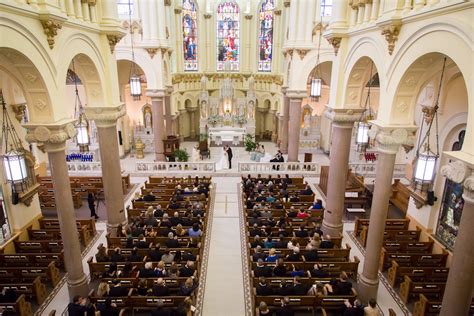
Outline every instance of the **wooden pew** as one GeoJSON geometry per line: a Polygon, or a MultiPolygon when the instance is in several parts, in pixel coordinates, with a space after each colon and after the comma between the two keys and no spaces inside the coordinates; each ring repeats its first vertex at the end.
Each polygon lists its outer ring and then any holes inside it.
{"type": "Polygon", "coordinates": [[[33,315],[32,306],[31,308],[31,303],[27,302],[24,294],[21,294],[15,302],[7,303],[0,303],[0,310],[3,310],[4,315],[32,316],[33,315]]]}
{"type": "MultiPolygon", "coordinates": [[[[76,219],[76,224],[78,228],[83,228],[81,227],[86,226],[88,231],[90,231],[92,236],[95,236],[96,232],[96,220],[93,218],[89,219],[76,219]]],[[[60,224],[58,219],[48,219],[43,218],[39,219],[40,228],[43,229],[60,229],[60,224]]]]}
{"type": "Polygon", "coordinates": [[[433,266],[445,267],[448,255],[446,252],[442,254],[422,253],[409,253],[401,254],[397,252],[389,252],[383,247],[382,247],[379,265],[379,270],[384,271],[390,265],[393,260],[396,260],[399,264],[404,262],[403,266],[409,265],[413,267],[433,266]]]}
{"type": "MultiPolygon", "coordinates": [[[[387,219],[386,221],[385,230],[408,230],[410,220],[408,219],[387,219]]],[[[354,230],[354,232],[356,236],[360,236],[361,233],[364,226],[369,226],[370,219],[364,219],[356,218],[354,230]]]]}
{"type": "MultiPolygon", "coordinates": [[[[109,232],[106,236],[108,248],[113,248],[118,247],[125,248],[127,244],[127,237],[112,237],[109,232]]],[[[153,243],[154,246],[159,242],[161,246],[165,246],[165,241],[168,240],[168,237],[162,237],[156,236],[158,237],[146,237],[146,243],[153,243]]],[[[201,237],[193,237],[185,236],[183,237],[178,237],[178,242],[179,240],[180,245],[188,245],[192,240],[199,242],[201,241],[201,237]]],[[[138,241],[138,238],[133,238],[132,240],[134,243],[138,241]]]]}
{"type": "MultiPolygon", "coordinates": [[[[384,230],[384,242],[389,241],[410,241],[415,242],[419,241],[421,230],[417,226],[417,230],[384,230]]],[[[366,247],[368,228],[367,226],[363,226],[360,236],[360,240],[363,246],[366,247]]]]}
{"type": "Polygon", "coordinates": [[[0,266],[6,267],[17,266],[35,267],[38,266],[48,266],[53,260],[60,266],[64,266],[64,254],[62,250],[60,253],[31,253],[9,254],[0,254],[0,266]]]}
{"type": "Polygon", "coordinates": [[[404,281],[400,285],[400,297],[405,304],[409,302],[411,298],[416,297],[421,294],[429,298],[433,298],[439,300],[441,300],[444,293],[445,286],[446,284],[446,280],[442,281],[420,281],[416,282],[411,279],[408,275],[404,275],[404,281]]]}
{"type": "MultiPolygon", "coordinates": [[[[158,299],[162,299],[164,303],[164,307],[170,307],[168,308],[176,307],[186,299],[186,296],[168,296],[164,297],[146,296],[127,296],[125,297],[117,297],[111,298],[112,303],[114,303],[120,308],[133,308],[133,310],[148,310],[155,309],[157,305],[158,299]]],[[[92,293],[89,296],[91,303],[96,304],[105,303],[106,298],[98,297],[92,293]]]]}
{"type": "MultiPolygon", "coordinates": [[[[26,230],[28,231],[29,239],[33,241],[34,240],[54,240],[61,239],[61,231],[58,229],[32,229],[32,225],[26,230]]],[[[79,238],[83,245],[86,246],[89,244],[93,237],[89,231],[86,226],[82,226],[78,231],[79,238]]]]}
{"type": "Polygon", "coordinates": [[[394,183],[392,185],[392,194],[390,198],[390,202],[404,213],[406,214],[411,193],[407,186],[406,186],[400,182],[400,179],[394,179],[394,183]]]}
{"type": "Polygon", "coordinates": [[[0,267],[0,282],[6,283],[11,282],[17,281],[24,282],[31,281],[37,277],[41,277],[42,279],[51,283],[54,288],[59,282],[60,282],[61,278],[59,269],[56,266],[56,262],[52,261],[45,267],[24,267],[20,266],[16,267],[0,267]]]}
{"type": "MultiPolygon", "coordinates": [[[[350,253],[351,248],[347,243],[345,249],[338,248],[330,249],[317,249],[319,260],[317,261],[330,261],[334,262],[339,261],[348,261],[350,253]]],[[[276,248],[276,252],[280,257],[284,257],[294,252],[290,249],[276,248]]],[[[269,249],[263,249],[264,253],[268,254],[269,249]]],[[[300,253],[304,254],[304,250],[301,250],[300,253]]]]}
{"type": "Polygon", "coordinates": [[[62,240],[51,240],[53,241],[46,240],[42,240],[22,241],[14,240],[15,250],[16,253],[31,253],[35,252],[39,253],[48,252],[59,252],[63,249],[63,245],[62,240]]]}
{"type": "Polygon", "coordinates": [[[389,252],[393,252],[406,253],[413,252],[418,253],[431,252],[434,242],[432,241],[425,242],[399,241],[384,241],[383,247],[389,252]]]}
{"type": "MultiPolygon", "coordinates": [[[[289,296],[289,304],[295,311],[304,312],[311,312],[314,316],[314,306],[316,306],[316,296],[289,296]]],[[[274,306],[281,306],[281,300],[284,298],[281,296],[257,296],[254,291],[255,303],[258,307],[259,302],[265,302],[269,307],[274,306]]]]}
{"type": "MultiPolygon", "coordinates": [[[[193,253],[192,254],[197,256],[199,254],[200,250],[199,248],[186,248],[182,247],[184,248],[167,248],[167,250],[169,250],[171,254],[175,254],[178,251],[189,253],[193,253]]],[[[138,248],[137,251],[138,254],[144,256],[148,255],[148,254],[150,250],[149,248],[138,248]]],[[[126,257],[131,254],[131,253],[133,249],[131,248],[124,248],[122,249],[121,250],[121,254],[125,257],[126,257]]],[[[108,251],[108,255],[112,255],[114,250],[109,248],[108,251]]]]}
{"type": "Polygon", "coordinates": [[[23,294],[28,297],[35,298],[37,305],[41,305],[46,298],[48,294],[45,285],[41,282],[41,278],[38,276],[30,283],[0,283],[0,291],[3,291],[5,289],[11,289],[15,290],[18,295],[22,295],[23,294]]]}
{"type": "Polygon", "coordinates": [[[406,266],[404,267],[399,265],[399,264],[396,260],[392,260],[391,266],[388,270],[388,280],[389,284],[393,287],[399,282],[403,280],[405,275],[408,275],[412,280],[416,279],[425,278],[427,280],[446,279],[449,272],[449,268],[443,267],[420,267],[406,266]]]}
{"type": "MultiPolygon", "coordinates": [[[[441,310],[442,302],[443,301],[434,299],[429,299],[423,294],[419,294],[419,300],[414,305],[413,316],[434,316],[439,314],[441,310]]],[[[474,299],[470,306],[469,315],[474,315],[474,299]]]]}
{"type": "MultiPolygon", "coordinates": [[[[309,239],[308,237],[275,237],[277,238],[272,238],[273,241],[277,241],[284,240],[287,244],[292,238],[296,238],[298,244],[299,243],[300,245],[300,251],[303,252],[305,251],[304,248],[307,243],[308,243],[309,239]]],[[[331,240],[334,243],[335,247],[334,249],[339,248],[341,248],[342,240],[342,236],[340,237],[332,237],[331,240]]],[[[253,241],[253,237],[249,237],[249,241],[248,245],[250,249],[251,247],[251,242],[253,241]]],[[[264,240],[264,237],[261,237],[262,240],[264,240]]]]}

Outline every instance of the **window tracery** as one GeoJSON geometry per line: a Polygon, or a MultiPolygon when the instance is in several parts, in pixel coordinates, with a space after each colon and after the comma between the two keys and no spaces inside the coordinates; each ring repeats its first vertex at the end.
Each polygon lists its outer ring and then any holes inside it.
{"type": "Polygon", "coordinates": [[[274,0],[264,0],[261,4],[259,10],[259,52],[258,71],[270,72],[272,64],[273,40],[273,32],[274,10],[274,0]]]}
{"type": "Polygon", "coordinates": [[[183,19],[182,17],[183,39],[183,46],[184,68],[185,71],[198,71],[197,38],[197,33],[198,29],[197,24],[197,10],[196,5],[194,0],[183,0],[182,5],[183,19]]]}
{"type": "Polygon", "coordinates": [[[239,7],[235,1],[231,0],[225,0],[218,5],[217,10],[217,71],[239,71],[240,45],[240,14],[239,7]]]}

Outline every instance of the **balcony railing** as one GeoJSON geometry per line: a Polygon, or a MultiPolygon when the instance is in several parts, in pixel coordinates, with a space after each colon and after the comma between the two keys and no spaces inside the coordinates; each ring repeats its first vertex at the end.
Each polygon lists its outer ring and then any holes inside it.
{"type": "Polygon", "coordinates": [[[168,172],[176,172],[189,173],[190,171],[195,172],[212,172],[216,171],[216,166],[215,162],[135,162],[135,173],[145,173],[168,172]]]}

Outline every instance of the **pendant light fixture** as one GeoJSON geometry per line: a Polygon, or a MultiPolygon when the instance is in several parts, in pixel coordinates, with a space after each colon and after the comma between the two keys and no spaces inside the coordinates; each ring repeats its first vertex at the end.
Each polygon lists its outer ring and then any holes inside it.
{"type": "Polygon", "coordinates": [[[25,150],[9,116],[7,110],[5,100],[4,100],[2,91],[0,89],[0,100],[3,112],[2,129],[2,143],[3,151],[2,155],[4,168],[7,181],[11,184],[14,197],[19,191],[22,192],[27,189],[28,175],[25,155],[25,150]]]}
{"type": "Polygon", "coordinates": [[[317,52],[316,67],[315,73],[314,77],[311,78],[310,87],[310,96],[312,101],[318,102],[321,95],[322,82],[320,66],[320,50],[322,38],[323,24],[323,17],[321,14],[320,24],[318,44],[317,52]]]}
{"type": "Polygon", "coordinates": [[[129,81],[130,89],[130,93],[133,98],[133,100],[137,101],[141,99],[142,92],[141,89],[141,79],[137,72],[134,55],[133,35],[132,20],[132,16],[131,1],[133,0],[129,0],[128,4],[129,6],[129,19],[130,37],[132,56],[132,62],[130,72],[130,77],[129,81]]]}
{"type": "Polygon", "coordinates": [[[356,143],[358,152],[365,152],[369,145],[369,136],[370,124],[367,122],[373,119],[373,116],[371,111],[370,102],[371,89],[373,82],[373,62],[371,62],[370,75],[370,79],[368,83],[368,88],[367,95],[364,106],[364,111],[361,115],[361,118],[357,124],[356,143]]]}
{"type": "Polygon", "coordinates": [[[414,178],[414,189],[423,192],[430,190],[435,177],[435,169],[437,161],[439,157],[439,146],[438,123],[438,117],[439,101],[447,58],[445,56],[444,58],[441,75],[436,99],[433,107],[423,107],[422,112],[423,117],[421,124],[418,142],[418,146],[415,158],[415,166],[413,178],[414,178]],[[431,130],[433,126],[433,121],[435,124],[435,151],[433,151],[430,142],[431,130]],[[428,128],[424,134],[424,128],[428,128]]]}
{"type": "Polygon", "coordinates": [[[80,152],[85,152],[89,151],[90,138],[89,135],[89,123],[85,114],[84,108],[81,101],[78,90],[78,77],[75,70],[74,60],[72,60],[72,70],[74,73],[75,97],[75,116],[77,120],[75,124],[75,128],[77,132],[76,135],[76,140],[78,147],[79,145],[80,152]]]}

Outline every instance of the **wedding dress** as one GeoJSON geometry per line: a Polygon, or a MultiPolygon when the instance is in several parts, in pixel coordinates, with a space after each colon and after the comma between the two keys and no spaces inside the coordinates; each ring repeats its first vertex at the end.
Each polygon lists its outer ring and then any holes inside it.
{"type": "Polygon", "coordinates": [[[222,170],[229,169],[229,165],[228,156],[227,152],[224,149],[222,155],[220,159],[216,164],[216,170],[222,170]]]}

